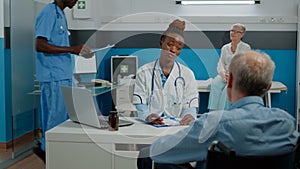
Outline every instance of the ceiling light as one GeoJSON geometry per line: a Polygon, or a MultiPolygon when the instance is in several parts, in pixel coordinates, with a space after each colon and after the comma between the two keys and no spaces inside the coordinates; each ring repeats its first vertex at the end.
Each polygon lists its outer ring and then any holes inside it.
{"type": "Polygon", "coordinates": [[[176,0],[176,4],[187,5],[249,5],[260,4],[260,1],[252,0],[239,0],[241,1],[233,0],[176,0]]]}

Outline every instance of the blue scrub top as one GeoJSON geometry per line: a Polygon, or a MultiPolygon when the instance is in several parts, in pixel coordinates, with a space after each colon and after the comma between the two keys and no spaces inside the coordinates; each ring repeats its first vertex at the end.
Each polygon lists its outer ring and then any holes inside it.
{"type": "MultiPolygon", "coordinates": [[[[37,17],[36,22],[35,28],[36,30],[35,34],[35,38],[39,37],[43,37],[47,39],[49,44],[57,46],[70,46],[69,41],[69,36],[67,22],[65,15],[59,7],[53,3],[46,6],[40,13],[37,17]]],[[[37,52],[36,68],[36,72],[37,80],[41,82],[48,82],[62,80],[67,79],[71,79],[73,75],[72,66],[71,53],[49,54],[41,52],[37,52]]]]}

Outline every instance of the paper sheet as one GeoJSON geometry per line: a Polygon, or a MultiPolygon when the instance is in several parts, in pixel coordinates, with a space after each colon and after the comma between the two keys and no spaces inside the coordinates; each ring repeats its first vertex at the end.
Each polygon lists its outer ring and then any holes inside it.
{"type": "Polygon", "coordinates": [[[163,118],[164,123],[165,123],[164,125],[158,124],[153,124],[144,120],[143,120],[136,118],[137,121],[146,123],[147,124],[151,125],[158,128],[165,127],[177,126],[181,126],[180,122],[179,124],[180,119],[176,118],[163,118]]]}
{"type": "Polygon", "coordinates": [[[79,55],[75,57],[75,68],[74,73],[78,74],[89,73],[97,73],[97,67],[95,54],[90,58],[85,58],[81,56],[79,56],[79,55]]]}
{"type": "Polygon", "coordinates": [[[114,45],[108,45],[104,47],[100,48],[97,48],[93,49],[91,53],[94,53],[98,51],[103,50],[114,47],[116,45],[112,44],[114,45]]]}

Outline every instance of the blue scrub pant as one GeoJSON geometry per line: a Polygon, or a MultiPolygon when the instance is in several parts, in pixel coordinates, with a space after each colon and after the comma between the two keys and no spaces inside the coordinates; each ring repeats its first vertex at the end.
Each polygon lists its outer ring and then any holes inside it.
{"type": "Polygon", "coordinates": [[[72,79],[68,79],[66,80],[57,81],[51,82],[41,82],[40,85],[41,93],[40,102],[41,106],[42,122],[42,137],[40,141],[41,143],[41,147],[45,152],[45,132],[58,125],[68,119],[68,115],[66,109],[63,97],[61,90],[61,85],[68,86],[72,86],[72,79]]]}

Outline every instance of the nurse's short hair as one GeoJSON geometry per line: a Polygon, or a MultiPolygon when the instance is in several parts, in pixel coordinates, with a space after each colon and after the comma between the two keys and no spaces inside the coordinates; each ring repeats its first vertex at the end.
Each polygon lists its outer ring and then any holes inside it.
{"type": "Polygon", "coordinates": [[[271,59],[269,55],[256,51],[248,51],[250,52],[241,53],[234,56],[229,67],[229,72],[232,73],[233,80],[232,82],[235,87],[239,90],[243,92],[247,92],[249,96],[253,95],[254,96],[263,96],[267,91],[272,83],[273,73],[274,75],[275,63],[271,59]]]}

